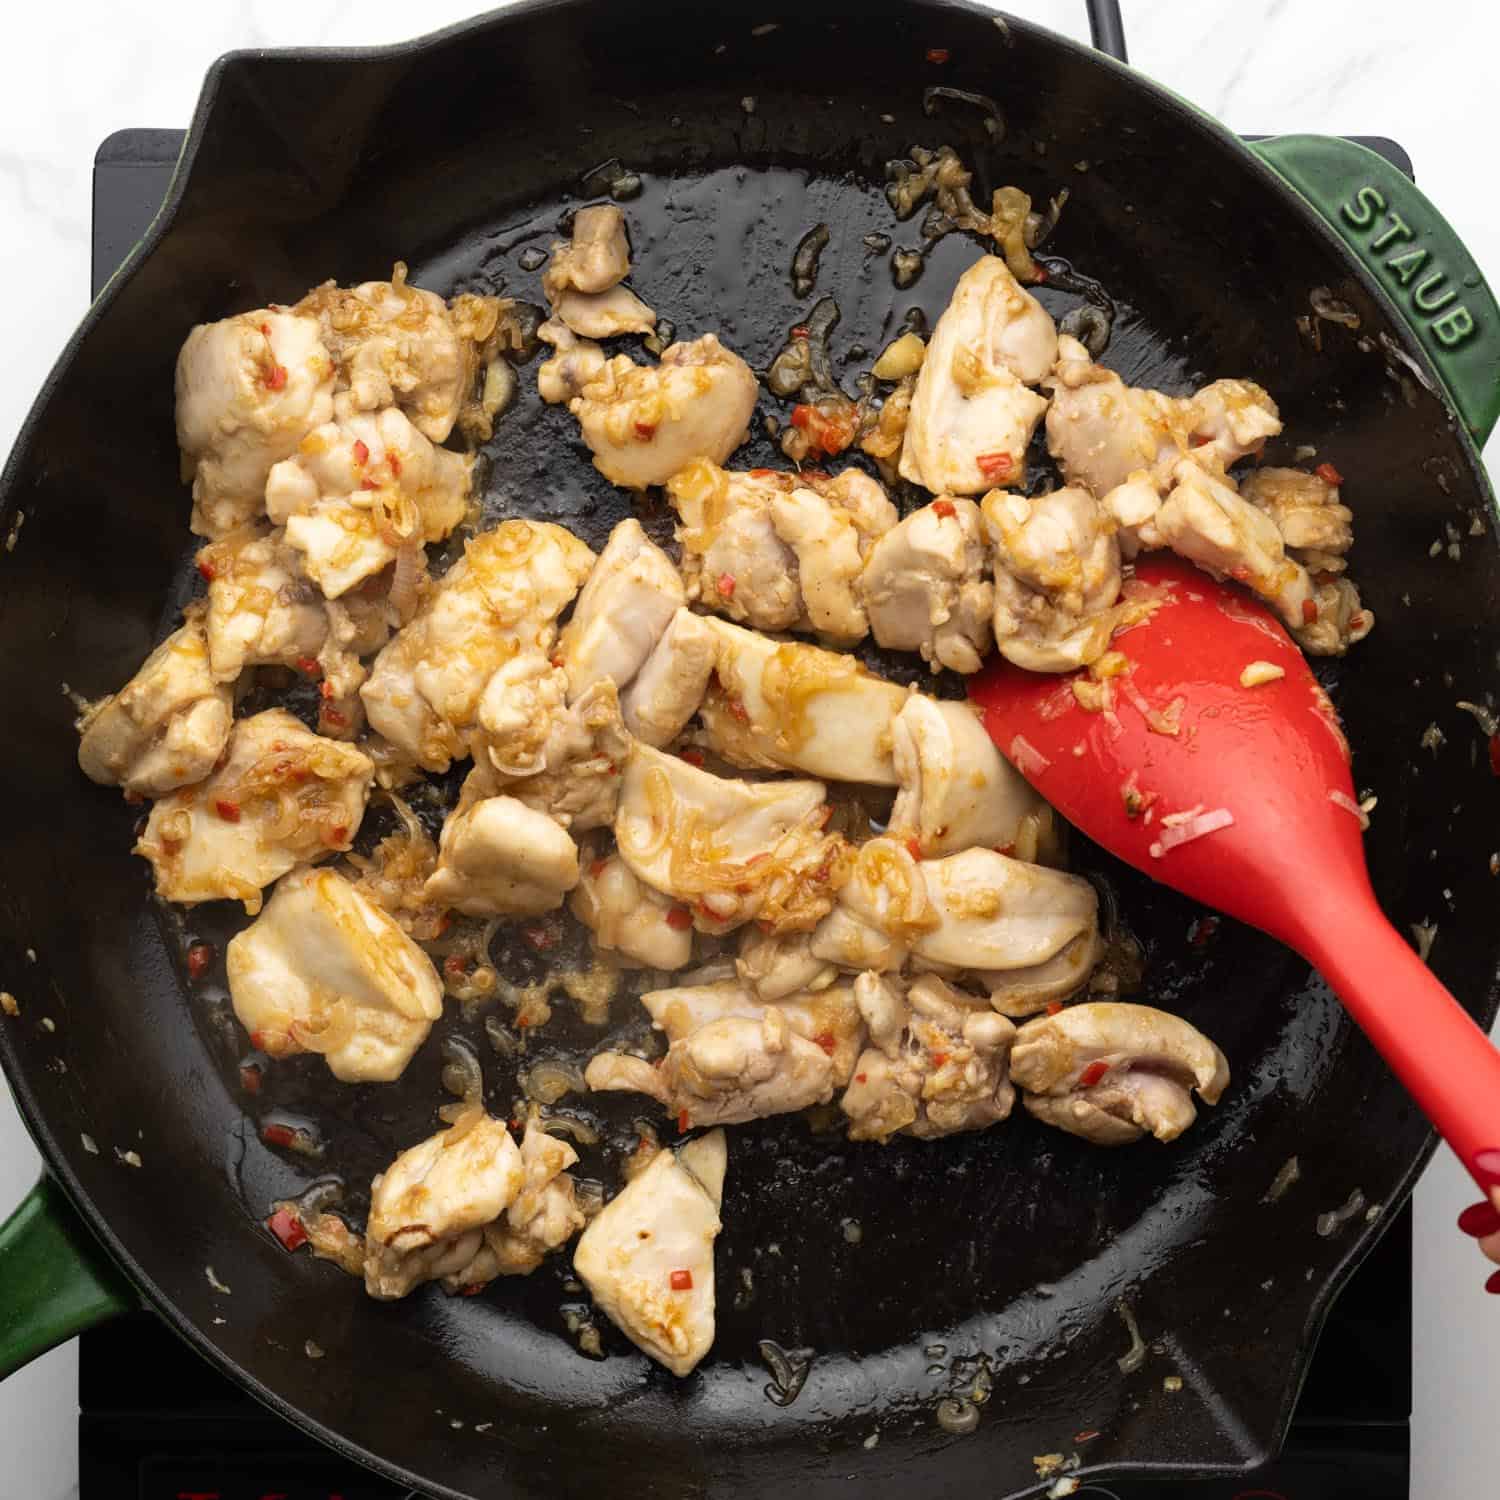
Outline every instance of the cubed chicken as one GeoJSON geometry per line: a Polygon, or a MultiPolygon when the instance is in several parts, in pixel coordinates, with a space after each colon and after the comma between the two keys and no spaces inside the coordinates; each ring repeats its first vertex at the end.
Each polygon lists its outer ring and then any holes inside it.
{"type": "Polygon", "coordinates": [[[1026,818],[1035,816],[1044,804],[1022,776],[1000,755],[975,709],[964,701],[936,700],[914,693],[892,721],[892,752],[899,783],[887,828],[892,839],[913,841],[926,859],[953,854],[974,846],[1000,848],[1014,846],[1026,818]]]}
{"type": "Polygon", "coordinates": [[[692,959],[693,927],[689,908],[640,881],[618,854],[600,857],[585,849],[581,863],[580,881],[568,899],[571,911],[591,933],[597,947],[645,967],[671,972],[686,966],[692,959]]]}
{"type": "Polygon", "coordinates": [[[942,498],[911,513],[874,544],[856,586],[877,643],[889,649],[918,651],[934,670],[945,668],[967,674],[977,671],[991,645],[995,590],[986,575],[988,551],[979,507],[971,500],[942,498]]]}
{"type": "Polygon", "coordinates": [[[900,476],[939,495],[972,495],[1022,478],[1026,450],[1048,402],[1030,388],[1052,369],[1059,343],[1049,314],[1016,280],[1000,257],[985,255],[963,274],[933,332],[912,396],[899,465],[900,476]]]}
{"type": "Polygon", "coordinates": [[[742,359],[724,348],[710,333],[694,341],[669,345],[657,367],[639,367],[626,355],[616,355],[570,404],[600,472],[614,483],[633,490],[661,484],[696,457],[722,464],[747,435],[758,392],[755,376],[742,359]]]}
{"type": "Polygon", "coordinates": [[[714,1337],[715,1289],[713,1243],[721,1229],[720,1211],[727,1150],[722,1131],[714,1131],[672,1152],[662,1151],[593,1219],[580,1238],[573,1257],[574,1271],[609,1319],[650,1357],[679,1376],[687,1376],[708,1352],[714,1337]]]}
{"type": "Polygon", "coordinates": [[[465,403],[473,398],[483,349],[495,333],[500,313],[499,299],[462,294],[446,305],[439,295],[407,284],[407,267],[398,261],[389,281],[372,281],[347,289],[328,282],[309,292],[293,311],[316,319],[338,371],[338,390],[347,391],[353,408],[366,412],[398,405],[422,434],[436,444],[447,440],[465,403]]]}
{"type": "Polygon", "coordinates": [[[534,915],[557,909],[579,880],[577,849],[571,837],[553,818],[507,795],[485,797],[449,815],[441,831],[438,866],[427,881],[424,893],[427,901],[471,915],[509,917],[534,915]]]}
{"type": "Polygon", "coordinates": [[[855,981],[860,1011],[872,1019],[872,1044],[859,1055],[852,1078],[839,1103],[849,1122],[849,1138],[884,1141],[897,1132],[927,1139],[982,1129],[1007,1118],[1014,1104],[1014,1089],[1008,1075],[1009,1057],[1018,1032],[1011,1022],[991,1010],[987,1003],[926,973],[911,981],[902,998],[900,983],[869,972],[855,981]]]}
{"type": "Polygon", "coordinates": [[[735,765],[795,770],[829,779],[892,786],[897,779],[891,755],[891,723],[906,701],[906,690],[867,671],[852,655],[827,651],[799,642],[781,642],[722,620],[707,619],[719,642],[716,672],[701,707],[704,743],[735,765]]]}
{"type": "Polygon", "coordinates": [[[482,1229],[498,1220],[523,1189],[526,1174],[520,1150],[504,1123],[489,1117],[478,1104],[451,1126],[401,1153],[386,1171],[373,1179],[366,1237],[365,1281],[369,1296],[382,1300],[400,1299],[424,1282],[440,1279],[470,1264],[482,1246],[482,1229]]]}
{"type": "Polygon", "coordinates": [[[643,743],[660,748],[677,736],[700,707],[717,662],[718,639],[707,623],[684,606],[678,609],[620,700],[627,730],[643,743]]]}
{"type": "Polygon", "coordinates": [[[591,294],[572,289],[560,292],[553,305],[553,317],[579,337],[592,340],[653,331],[657,321],[655,312],[627,287],[618,285],[601,292],[591,294]]]}
{"type": "Polygon", "coordinates": [[[1242,379],[1219,379],[1202,388],[1184,402],[1190,449],[1201,463],[1211,455],[1221,467],[1226,468],[1243,458],[1261,451],[1267,438],[1279,435],[1283,427],[1276,404],[1265,390],[1253,381],[1242,379]]]}
{"type": "Polygon", "coordinates": [[[219,899],[239,899],[252,916],[260,910],[262,889],[293,868],[348,849],[362,819],[375,767],[369,758],[354,747],[310,733],[291,713],[274,708],[235,723],[224,759],[212,775],[197,785],[172,792],[155,804],[135,850],[152,864],[157,894],[165,900],[187,904],[219,899]]]}
{"type": "Polygon", "coordinates": [[[176,368],[176,427],[184,478],[193,484],[192,531],[207,538],[221,537],[263,514],[265,484],[272,465],[294,452],[304,437],[331,417],[335,366],[314,318],[264,308],[193,328],[179,352],[176,368]]]}
{"type": "Polygon", "coordinates": [[[91,704],[79,719],[79,763],[86,775],[102,785],[119,785],[130,798],[153,797],[203,780],[212,770],[228,738],[233,718],[232,687],[214,679],[201,612],[194,611],[182,625],[155,648],[125,687],[91,704]]]}
{"type": "Polygon", "coordinates": [[[756,918],[773,931],[808,930],[830,909],[837,867],[847,856],[843,838],[821,832],[827,817],[823,784],[807,780],[746,781],[715,776],[676,757],[637,743],[626,766],[614,831],[620,855],[640,880],[689,907],[699,931],[723,932],[756,918]]]}
{"type": "Polygon", "coordinates": [[[617,524],[582,587],[572,617],[559,638],[558,651],[572,698],[608,676],[623,691],[634,677],[685,600],[683,582],[668,554],[649,539],[638,521],[631,517],[617,524]]]}
{"type": "Polygon", "coordinates": [[[805,932],[771,935],[752,925],[743,928],[735,963],[735,972],[741,984],[761,1003],[775,1003],[797,994],[825,989],[839,978],[839,972],[835,965],[814,955],[811,950],[812,934],[805,932]]]}
{"type": "Polygon", "coordinates": [[[1291,632],[1304,653],[1315,656],[1342,656],[1349,646],[1365,638],[1374,627],[1374,614],[1362,605],[1357,587],[1347,576],[1334,576],[1313,586],[1312,607],[1303,606],[1304,623],[1291,632]]]}
{"type": "Polygon", "coordinates": [[[1289,468],[1264,466],[1247,475],[1239,486],[1240,497],[1264,511],[1275,524],[1287,550],[1312,571],[1343,572],[1345,555],[1353,544],[1353,511],[1340,501],[1340,488],[1320,475],[1289,468]]]}
{"type": "Polygon", "coordinates": [[[281,878],[260,916],[228,943],[226,962],[232,1005],[254,1046],[276,1058],[309,1051],[321,1053],[334,1077],[344,1082],[389,1082],[398,1078],[442,1011],[443,987],[429,957],[389,916],[332,869],[301,869],[281,878]]]}
{"type": "Polygon", "coordinates": [[[1195,1119],[1192,1090],[1207,1104],[1216,1104],[1229,1082],[1229,1067],[1221,1050],[1185,1020],[1147,1006],[1108,1002],[1078,1004],[1027,1023],[1019,1031],[1011,1057],[1011,1077],[1025,1092],[1024,1105],[1036,1118],[1102,1145],[1130,1144],[1148,1134],[1165,1143],[1178,1137],[1195,1119]]]}
{"type": "Polygon", "coordinates": [[[582,207],[574,215],[570,243],[553,242],[550,262],[541,276],[544,293],[551,302],[568,290],[591,294],[603,293],[623,281],[630,271],[629,244],[623,212],[612,203],[582,207]]]}
{"type": "Polygon", "coordinates": [[[991,1006],[1002,1014],[1013,1017],[1029,1016],[1066,1000],[1081,989],[1104,954],[1103,939],[1096,926],[1090,926],[1051,957],[1036,965],[1000,970],[972,970],[965,976],[966,982],[980,985],[988,992],[991,1006]]]}
{"type": "Polygon", "coordinates": [[[499,776],[506,779],[532,777],[548,769],[550,747],[556,742],[559,723],[567,712],[567,675],[541,651],[526,649],[496,669],[480,697],[476,718],[484,757],[499,776]]]}
{"type": "Polygon", "coordinates": [[[918,934],[935,928],[941,920],[929,895],[916,850],[902,840],[884,837],[867,841],[856,850],[848,879],[840,891],[837,903],[812,934],[809,950],[814,957],[851,971],[894,972],[904,967],[918,934]]]}
{"type": "Polygon", "coordinates": [[[598,344],[586,339],[580,339],[562,322],[554,318],[542,323],[537,331],[538,338],[556,351],[538,366],[538,391],[543,400],[551,405],[570,401],[603,372],[607,359],[598,344]]]}
{"type": "Polygon", "coordinates": [[[461,559],[438,582],[414,619],[380,652],[361,694],[372,727],[418,765],[432,771],[445,771],[453,759],[468,753],[465,733],[474,725],[482,694],[495,671],[523,651],[549,653],[556,639],[556,618],[573,598],[594,563],[593,551],[564,528],[548,523],[508,520],[470,540],[461,559]]]}

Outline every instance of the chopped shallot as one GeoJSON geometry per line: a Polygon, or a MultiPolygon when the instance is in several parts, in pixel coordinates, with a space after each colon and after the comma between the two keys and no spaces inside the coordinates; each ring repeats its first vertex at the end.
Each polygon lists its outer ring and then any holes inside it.
{"type": "Polygon", "coordinates": [[[1044,755],[1019,734],[1012,739],[1009,749],[1009,758],[1023,774],[1029,777],[1039,774],[1051,765],[1050,759],[1044,755]]]}
{"type": "Polygon", "coordinates": [[[1172,848],[1185,844],[1232,825],[1235,820],[1232,813],[1226,808],[1219,808],[1204,812],[1193,812],[1186,822],[1172,823],[1170,819],[1181,815],[1170,815],[1162,819],[1163,828],[1160,839],[1151,844],[1149,852],[1153,858],[1160,858],[1172,848]]]}
{"type": "Polygon", "coordinates": [[[1362,831],[1369,827],[1369,819],[1366,813],[1356,801],[1345,793],[1336,789],[1328,791],[1328,800],[1353,815],[1358,821],[1362,831]]]}

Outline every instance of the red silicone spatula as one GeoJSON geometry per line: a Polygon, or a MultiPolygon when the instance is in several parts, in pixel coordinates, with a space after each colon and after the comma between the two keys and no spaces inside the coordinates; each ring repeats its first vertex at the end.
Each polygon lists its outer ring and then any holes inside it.
{"type": "Polygon", "coordinates": [[[1320,972],[1484,1191],[1500,1183],[1500,1053],[1383,915],[1368,881],[1347,747],[1332,708],[1288,634],[1267,608],[1177,560],[1147,560],[1138,570],[1138,585],[1160,595],[1152,618],[1115,638],[1133,669],[1112,681],[1113,708],[1089,712],[1073,694],[1073,678],[1027,673],[997,659],[969,688],[997,745],[1046,799],[1088,837],[1153,878],[1273,935],[1306,957],[1320,972]],[[1257,685],[1242,685],[1270,675],[1265,663],[1284,674],[1257,685]]]}

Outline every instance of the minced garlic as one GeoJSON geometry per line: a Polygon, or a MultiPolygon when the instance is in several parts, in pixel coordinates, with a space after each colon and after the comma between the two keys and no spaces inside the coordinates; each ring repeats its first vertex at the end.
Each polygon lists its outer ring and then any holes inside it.
{"type": "Polygon", "coordinates": [[[1251,688],[1284,678],[1285,674],[1284,668],[1264,660],[1255,660],[1246,666],[1240,675],[1240,686],[1251,688]]]}

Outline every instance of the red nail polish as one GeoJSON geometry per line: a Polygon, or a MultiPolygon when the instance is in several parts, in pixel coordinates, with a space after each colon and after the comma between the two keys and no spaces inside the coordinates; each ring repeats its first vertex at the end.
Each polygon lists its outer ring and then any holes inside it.
{"type": "Polygon", "coordinates": [[[1500,1183],[1500,1148],[1493,1148],[1477,1152],[1474,1161],[1476,1168],[1500,1183]]]}
{"type": "Polygon", "coordinates": [[[1469,1206],[1458,1216],[1457,1225],[1463,1233],[1478,1238],[1500,1231],[1500,1214],[1490,1202],[1482,1201],[1469,1206]]]}
{"type": "Polygon", "coordinates": [[[1500,1294],[1500,1270],[1490,1275],[1485,1284],[1485,1289],[1488,1293],[1495,1294],[1500,1294]]]}

